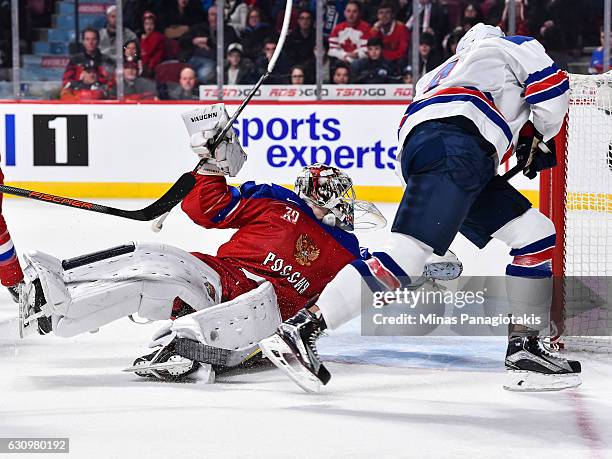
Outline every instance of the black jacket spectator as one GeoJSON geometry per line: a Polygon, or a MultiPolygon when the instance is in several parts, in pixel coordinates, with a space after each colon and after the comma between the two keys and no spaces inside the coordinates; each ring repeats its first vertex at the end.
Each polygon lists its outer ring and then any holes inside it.
{"type": "Polygon", "coordinates": [[[181,35],[180,31],[184,28],[187,28],[205,20],[204,15],[198,0],[165,0],[160,10],[159,18],[161,22],[161,26],[167,36],[173,38],[177,38],[181,35]],[[165,30],[170,28],[172,30],[165,30]]]}
{"type": "MultiPolygon", "coordinates": [[[[448,19],[448,13],[445,7],[437,2],[436,0],[420,0],[420,11],[418,16],[421,31],[433,33],[436,38],[436,45],[440,44],[443,38],[450,30],[448,19]]],[[[412,24],[414,20],[412,12],[412,2],[409,0],[407,7],[407,14],[409,18],[406,25],[410,29],[412,29],[412,24]]]]}
{"type": "Polygon", "coordinates": [[[225,68],[224,80],[225,84],[232,85],[253,84],[256,79],[256,75],[254,67],[251,61],[243,57],[243,47],[238,43],[233,43],[228,47],[227,58],[225,68]]]}
{"type": "Polygon", "coordinates": [[[382,55],[383,42],[379,38],[369,39],[367,46],[367,57],[354,61],[352,65],[352,72],[355,77],[353,82],[363,84],[384,84],[389,83],[393,70],[392,64],[385,60],[382,55]]]}
{"type": "Polygon", "coordinates": [[[259,9],[255,8],[248,13],[247,24],[241,35],[241,41],[243,48],[244,56],[252,60],[256,59],[260,51],[265,40],[273,35],[273,30],[270,25],[262,21],[261,12],[259,9]]]}
{"type": "MultiPolygon", "coordinates": [[[[287,76],[291,67],[284,53],[281,53],[275,65],[274,72],[269,76],[264,84],[286,84],[287,76]]],[[[256,65],[258,75],[261,76],[266,72],[270,60],[276,49],[277,44],[275,40],[266,39],[262,51],[255,62],[255,67],[256,65]]]]}
{"type": "Polygon", "coordinates": [[[288,57],[292,65],[300,64],[308,69],[313,68],[315,59],[314,50],[316,43],[316,37],[315,30],[313,26],[313,17],[311,12],[307,10],[299,11],[298,18],[298,26],[288,35],[286,47],[288,57]]]}
{"type": "Polygon", "coordinates": [[[431,34],[426,32],[421,34],[419,47],[420,73],[421,76],[437,67],[443,62],[443,58],[439,52],[435,45],[435,37],[431,34]]]}
{"type": "MultiPolygon", "coordinates": [[[[181,51],[180,60],[187,62],[194,54],[199,56],[216,60],[216,31],[217,9],[215,6],[211,6],[208,11],[208,20],[194,25],[190,28],[188,32],[179,39],[179,43],[181,51]],[[194,38],[207,38],[207,49],[195,46],[193,42],[194,38]]],[[[226,50],[231,43],[238,42],[238,36],[232,27],[226,24],[224,28],[224,41],[226,50]]]]}

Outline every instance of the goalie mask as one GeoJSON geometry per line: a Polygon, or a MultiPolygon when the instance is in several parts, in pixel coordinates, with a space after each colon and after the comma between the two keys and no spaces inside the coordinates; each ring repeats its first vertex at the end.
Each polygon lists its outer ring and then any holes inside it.
{"type": "Polygon", "coordinates": [[[349,176],[337,168],[320,163],[305,167],[299,174],[295,182],[295,192],[306,202],[331,211],[322,218],[322,222],[330,226],[336,226],[342,229],[350,231],[354,230],[354,210],[355,194],[352,181],[349,176]]]}

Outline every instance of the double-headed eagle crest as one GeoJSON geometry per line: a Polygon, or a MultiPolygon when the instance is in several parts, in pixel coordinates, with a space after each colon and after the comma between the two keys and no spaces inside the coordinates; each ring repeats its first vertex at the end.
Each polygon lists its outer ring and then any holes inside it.
{"type": "Polygon", "coordinates": [[[320,249],[316,245],[314,241],[308,236],[305,233],[299,236],[296,242],[294,256],[297,262],[301,265],[305,266],[309,266],[319,257],[320,253],[320,249]]]}

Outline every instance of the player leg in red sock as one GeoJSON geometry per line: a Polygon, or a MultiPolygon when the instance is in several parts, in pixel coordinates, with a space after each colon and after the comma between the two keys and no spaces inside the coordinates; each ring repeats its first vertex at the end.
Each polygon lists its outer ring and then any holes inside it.
{"type": "MultiPolygon", "coordinates": [[[[18,302],[18,285],[23,281],[24,277],[17,255],[4,218],[1,213],[2,209],[2,200],[3,196],[0,192],[0,283],[4,286],[8,288],[14,300],[18,302]]],[[[0,169],[0,183],[4,184],[4,175],[0,169]]]]}

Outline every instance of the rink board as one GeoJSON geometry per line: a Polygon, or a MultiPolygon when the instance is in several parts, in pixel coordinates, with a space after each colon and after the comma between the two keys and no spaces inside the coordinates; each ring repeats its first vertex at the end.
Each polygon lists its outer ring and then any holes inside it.
{"type": "MultiPolygon", "coordinates": [[[[0,144],[3,170],[8,184],[20,187],[76,197],[98,197],[157,198],[183,171],[192,169],[196,160],[188,145],[188,138],[180,113],[214,102],[129,104],[113,102],[84,104],[9,102],[0,104],[0,144]]],[[[359,198],[384,202],[397,202],[401,196],[399,181],[394,172],[397,149],[397,127],[406,106],[401,101],[335,102],[251,102],[234,126],[249,157],[245,167],[233,181],[238,184],[248,180],[279,183],[290,186],[299,170],[305,165],[315,162],[325,162],[346,171],[355,181],[359,198]]],[[[537,197],[537,183],[518,177],[516,186],[525,191],[530,199],[537,197]]],[[[230,113],[237,107],[237,103],[228,103],[230,113]]]]}

